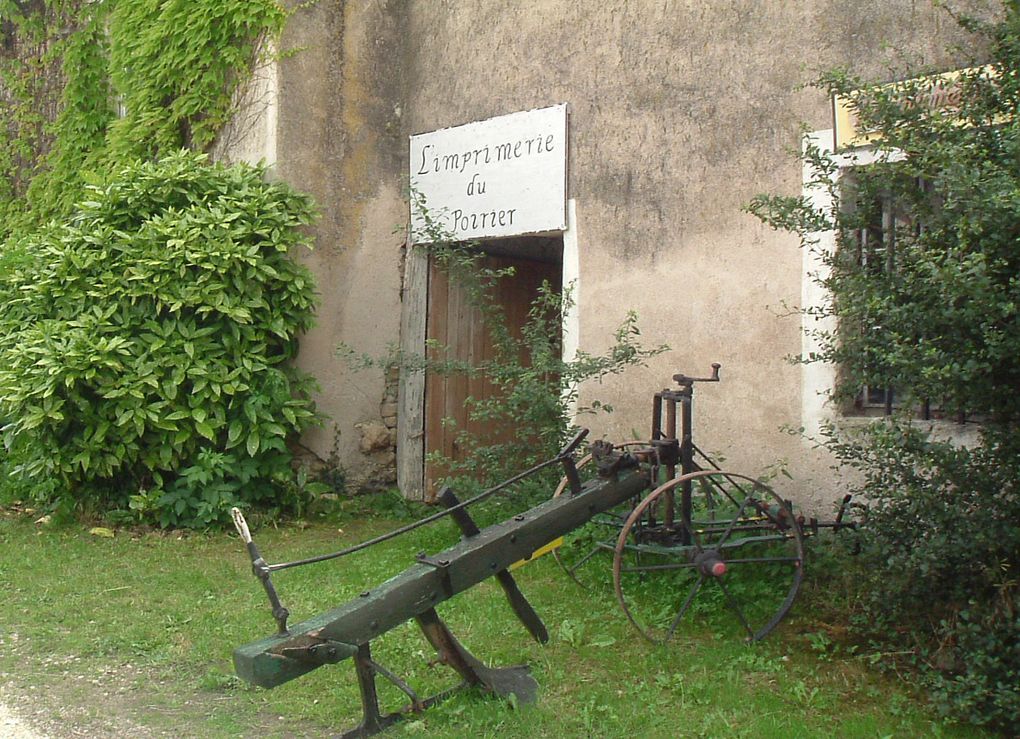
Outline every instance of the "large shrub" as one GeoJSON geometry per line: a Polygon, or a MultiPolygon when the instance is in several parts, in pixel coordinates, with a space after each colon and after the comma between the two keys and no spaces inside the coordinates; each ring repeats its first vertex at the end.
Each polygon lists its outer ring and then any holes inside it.
{"type": "Polygon", "coordinates": [[[859,530],[841,538],[855,556],[843,560],[851,569],[857,594],[852,619],[855,632],[873,645],[885,661],[910,661],[922,668],[937,706],[974,724],[1008,727],[1020,713],[1020,596],[1017,571],[1020,564],[1020,448],[1016,439],[986,438],[984,445],[971,449],[931,438],[925,431],[903,421],[873,425],[857,434],[844,432],[829,443],[842,462],[860,473],[854,490],[867,500],[859,530]]]}
{"type": "Polygon", "coordinates": [[[182,152],[161,160],[127,166],[102,187],[92,187],[70,217],[8,246],[0,282],[0,410],[6,447],[24,475],[60,482],[54,489],[78,502],[110,510],[128,506],[163,525],[204,525],[219,519],[233,503],[274,500],[290,475],[287,441],[313,420],[309,379],[291,366],[297,335],[311,325],[315,292],[310,274],[288,252],[307,243],[303,228],[313,217],[311,201],[283,185],[266,182],[259,167],[210,165],[204,156],[182,152]]]}
{"type": "Polygon", "coordinates": [[[804,153],[815,174],[813,186],[828,190],[835,207],[820,211],[805,197],[760,196],[749,209],[774,226],[795,232],[824,265],[816,277],[831,299],[809,314],[834,318],[836,330],[817,333],[820,351],[804,361],[827,361],[841,368],[835,398],[852,399],[865,387],[893,388],[901,402],[900,417],[874,423],[847,436],[847,428],[830,428],[829,443],[841,462],[859,471],[857,490],[867,505],[859,537],[860,632],[881,645],[879,655],[908,655],[921,667],[940,707],[978,724],[1015,730],[1020,708],[1020,654],[1017,624],[1020,590],[1020,392],[1020,118],[1020,3],[1005,2],[1000,22],[990,25],[960,17],[988,55],[957,78],[958,104],[940,110],[919,102],[931,94],[931,83],[916,70],[903,73],[912,80],[877,87],[843,73],[827,74],[820,83],[827,93],[848,96],[863,130],[873,132],[878,164],[842,178],[838,162],[815,146],[804,153]],[[952,417],[964,415],[981,422],[981,445],[968,448],[937,440],[910,416],[926,402],[952,417]],[[835,249],[825,248],[817,233],[835,232],[835,249]],[[897,216],[876,225],[883,211],[897,216]]]}

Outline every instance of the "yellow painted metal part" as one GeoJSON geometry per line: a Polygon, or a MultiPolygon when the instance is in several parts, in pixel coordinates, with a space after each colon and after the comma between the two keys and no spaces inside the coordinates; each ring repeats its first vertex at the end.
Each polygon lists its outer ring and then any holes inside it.
{"type": "Polygon", "coordinates": [[[563,543],[563,537],[561,536],[536,550],[531,555],[512,564],[508,569],[511,571],[515,570],[534,560],[559,548],[563,543]]]}

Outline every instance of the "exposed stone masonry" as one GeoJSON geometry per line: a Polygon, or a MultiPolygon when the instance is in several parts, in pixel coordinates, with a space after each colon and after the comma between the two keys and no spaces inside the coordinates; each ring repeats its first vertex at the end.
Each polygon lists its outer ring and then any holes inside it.
{"type": "Polygon", "coordinates": [[[359,450],[365,457],[368,463],[363,473],[354,481],[358,490],[376,490],[396,485],[397,398],[399,378],[399,366],[394,365],[386,368],[384,392],[379,410],[380,420],[364,422],[354,425],[360,435],[359,450]]]}

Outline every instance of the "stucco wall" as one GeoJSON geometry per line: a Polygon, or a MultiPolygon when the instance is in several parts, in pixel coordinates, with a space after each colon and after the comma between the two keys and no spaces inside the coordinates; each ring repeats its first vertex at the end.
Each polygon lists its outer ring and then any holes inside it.
{"type": "MultiPolygon", "coordinates": [[[[702,374],[714,360],[723,363],[723,383],[698,392],[699,445],[722,453],[734,468],[754,474],[784,458],[798,482],[786,493],[804,500],[831,500],[837,490],[825,460],[805,442],[779,429],[799,425],[801,402],[800,369],[785,360],[800,348],[800,319],[787,310],[800,302],[803,261],[795,239],[769,231],[740,209],[758,192],[800,192],[801,166],[789,153],[798,147],[802,122],[815,129],[830,126],[829,103],[818,90],[800,88],[824,69],[842,65],[870,78],[887,79],[898,58],[950,69],[964,59],[945,50],[966,39],[947,16],[921,0],[666,2],[647,0],[384,0],[311,4],[294,15],[284,44],[301,50],[282,63],[279,76],[278,173],[316,196],[323,211],[318,250],[309,260],[324,295],[317,328],[304,340],[300,362],[323,382],[320,407],[339,424],[341,461],[354,471],[364,466],[355,425],[380,418],[382,372],[351,372],[332,353],[340,341],[377,356],[399,336],[400,238],[390,231],[406,217],[401,188],[406,167],[407,135],[566,101],[570,110],[569,196],[575,200],[579,239],[580,347],[592,352],[606,346],[627,309],[637,310],[646,344],[668,343],[673,351],[617,379],[583,389],[586,397],[613,403],[616,413],[593,424],[596,435],[619,440],[647,434],[650,395],[679,370],[702,374]]],[[[334,441],[330,428],[309,435],[307,444],[324,457],[334,441]]]]}
{"type": "Polygon", "coordinates": [[[276,169],[279,176],[314,196],[322,214],[316,230],[316,249],[306,260],[316,276],[321,297],[316,327],[302,339],[299,363],[318,378],[322,388],[316,403],[328,419],[324,427],[308,433],[302,442],[323,460],[336,450],[354,485],[364,482],[382,483],[392,476],[392,452],[387,447],[367,455],[361,453],[359,426],[380,423],[385,390],[383,371],[354,371],[335,354],[342,342],[372,356],[381,356],[398,337],[401,237],[392,232],[406,220],[401,180],[406,142],[399,123],[403,75],[398,53],[401,46],[401,15],[392,4],[363,2],[305,4],[290,20],[282,44],[284,59],[280,62],[276,169]]]}
{"type": "Polygon", "coordinates": [[[653,2],[645,0],[536,0],[516,3],[423,1],[409,3],[410,84],[404,124],[412,133],[566,101],[570,106],[570,197],[575,198],[580,244],[580,345],[591,352],[605,346],[627,309],[637,310],[646,344],[668,343],[673,351],[621,377],[584,389],[586,399],[598,398],[617,407],[612,416],[592,423],[596,434],[616,441],[647,434],[651,392],[667,385],[673,372],[706,373],[712,361],[723,363],[723,384],[702,386],[696,405],[699,445],[720,452],[734,468],[754,473],[785,459],[797,482],[787,493],[804,500],[831,500],[836,492],[828,464],[810,444],[779,429],[800,424],[800,370],[785,359],[800,349],[800,319],[787,309],[799,304],[802,280],[801,256],[796,240],[764,228],[741,209],[757,192],[800,192],[801,168],[788,153],[798,147],[801,122],[814,129],[830,126],[829,101],[817,90],[799,88],[825,69],[842,65],[870,78],[888,78],[897,57],[950,69],[956,60],[944,50],[963,38],[950,19],[924,2],[653,2]]]}

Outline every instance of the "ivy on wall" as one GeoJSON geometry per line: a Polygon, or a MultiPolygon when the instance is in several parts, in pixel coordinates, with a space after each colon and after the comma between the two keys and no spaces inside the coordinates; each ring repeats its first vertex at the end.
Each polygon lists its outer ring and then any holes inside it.
{"type": "Polygon", "coordinates": [[[67,212],[87,183],[98,184],[110,173],[135,160],[153,158],[183,148],[207,150],[231,113],[235,90],[247,80],[282,29],[288,13],[272,0],[0,0],[0,239],[67,212]]]}
{"type": "Polygon", "coordinates": [[[25,209],[25,195],[37,163],[48,149],[53,133],[47,129],[55,117],[62,90],[61,66],[54,60],[60,45],[55,29],[65,26],[70,21],[59,12],[40,3],[29,3],[18,0],[0,0],[0,238],[12,230],[14,217],[25,209]]]}

